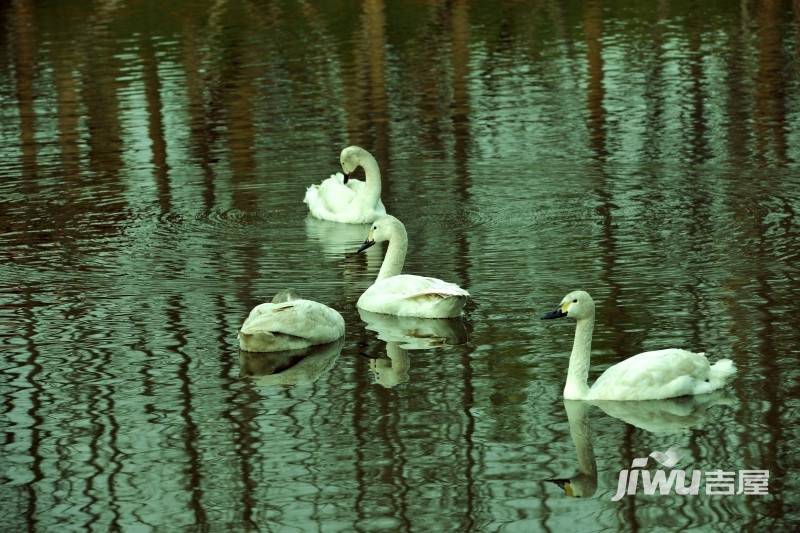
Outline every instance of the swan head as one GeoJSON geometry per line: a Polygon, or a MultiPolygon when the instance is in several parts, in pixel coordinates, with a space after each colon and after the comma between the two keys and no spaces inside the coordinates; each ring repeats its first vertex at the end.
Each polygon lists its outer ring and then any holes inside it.
{"type": "Polygon", "coordinates": [[[299,294],[293,288],[288,288],[282,291],[281,291],[274,296],[271,303],[282,303],[300,299],[299,294]]]}
{"type": "Polygon", "coordinates": [[[359,249],[355,253],[359,253],[379,242],[389,241],[392,237],[399,236],[406,236],[406,231],[404,225],[396,218],[390,215],[385,215],[376,219],[371,226],[367,238],[359,249]]]}
{"type": "Polygon", "coordinates": [[[584,291],[578,290],[571,292],[564,297],[557,308],[541,317],[543,319],[552,319],[566,317],[574,318],[578,320],[594,316],[595,310],[595,305],[593,300],[589,294],[584,291]]]}
{"type": "Polygon", "coordinates": [[[367,151],[357,146],[349,146],[342,150],[340,157],[340,163],[342,167],[344,176],[344,183],[346,184],[354,170],[361,165],[361,160],[364,154],[370,155],[367,151]]]}

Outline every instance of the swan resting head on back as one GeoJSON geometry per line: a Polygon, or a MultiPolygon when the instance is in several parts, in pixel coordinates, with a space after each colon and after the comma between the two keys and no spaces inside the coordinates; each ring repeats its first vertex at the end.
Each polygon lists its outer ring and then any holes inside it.
{"type": "Polygon", "coordinates": [[[293,289],[288,289],[275,295],[271,303],[264,303],[253,308],[240,330],[238,336],[240,349],[249,352],[268,352],[303,349],[311,346],[333,342],[344,335],[345,325],[343,317],[335,310],[316,301],[302,299],[293,289]]]}
{"type": "Polygon", "coordinates": [[[401,274],[408,246],[408,238],[404,225],[396,217],[386,215],[374,220],[366,240],[356,253],[362,252],[379,242],[388,241],[389,245],[376,281],[362,294],[357,303],[359,308],[375,313],[426,318],[446,318],[459,316],[469,296],[468,292],[457,285],[435,278],[412,275],[401,274]]]}
{"type": "Polygon", "coordinates": [[[370,223],[380,216],[385,215],[386,211],[381,199],[381,176],[377,161],[369,152],[358,146],[350,146],[341,151],[340,161],[344,174],[336,173],[318,185],[312,185],[307,188],[304,203],[308,204],[311,215],[317,218],[336,222],[357,224],[370,223]],[[365,174],[365,181],[355,180],[351,176],[358,166],[363,167],[365,174]]]}
{"type": "Polygon", "coordinates": [[[675,348],[640,353],[608,368],[590,388],[587,382],[590,359],[591,344],[595,315],[595,303],[586,291],[573,291],[566,295],[555,310],[545,315],[541,319],[552,319],[566,317],[576,319],[577,325],[564,393],[564,399],[587,400],[651,400],[702,394],[721,388],[736,371],[734,364],[730,359],[721,359],[711,366],[703,353],[697,353],[675,348]]]}

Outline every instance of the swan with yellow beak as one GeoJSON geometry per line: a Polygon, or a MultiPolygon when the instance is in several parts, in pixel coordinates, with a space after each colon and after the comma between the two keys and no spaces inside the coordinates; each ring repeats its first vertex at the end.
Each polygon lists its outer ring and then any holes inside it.
{"type": "Polygon", "coordinates": [[[556,309],[544,315],[541,319],[574,318],[577,322],[564,393],[564,398],[578,400],[652,400],[709,393],[722,387],[737,370],[730,359],[721,359],[711,366],[705,354],[674,348],[643,352],[608,368],[590,388],[587,382],[590,363],[591,343],[595,320],[595,303],[587,292],[578,290],[567,294],[556,309]]]}

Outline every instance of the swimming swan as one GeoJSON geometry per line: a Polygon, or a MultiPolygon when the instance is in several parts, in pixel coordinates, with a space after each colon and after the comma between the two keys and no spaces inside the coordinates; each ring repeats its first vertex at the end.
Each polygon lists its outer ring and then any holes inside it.
{"type": "Polygon", "coordinates": [[[697,353],[674,348],[642,353],[629,358],[607,369],[595,382],[591,388],[587,384],[592,336],[595,314],[595,305],[589,294],[584,291],[573,291],[564,297],[559,307],[541,318],[552,319],[566,316],[577,319],[575,338],[570,358],[567,379],[563,394],[565,399],[586,400],[650,400],[702,394],[721,388],[736,370],[732,360],[721,359],[711,366],[703,353],[697,353]]]}
{"type": "Polygon", "coordinates": [[[312,185],[307,188],[304,203],[308,204],[310,212],[314,217],[335,222],[361,224],[373,222],[378,217],[387,214],[381,199],[381,179],[379,167],[374,157],[367,151],[357,146],[350,146],[341,151],[340,160],[344,174],[338,173],[325,180],[319,185],[312,185]],[[359,166],[364,167],[366,182],[351,179],[350,174],[359,166]]]}
{"type": "Polygon", "coordinates": [[[259,304],[252,310],[239,331],[238,337],[241,350],[253,352],[266,352],[301,349],[314,345],[329,343],[342,337],[345,331],[344,319],[337,311],[317,302],[300,298],[295,291],[289,289],[277,294],[270,303],[259,304]]]}
{"type": "Polygon", "coordinates": [[[357,252],[362,252],[378,242],[389,241],[388,248],[376,281],[362,294],[357,303],[359,308],[376,313],[427,318],[445,318],[459,316],[470,293],[456,285],[434,278],[401,274],[407,249],[408,239],[404,225],[393,216],[387,215],[376,220],[371,227],[367,238],[357,252]]]}

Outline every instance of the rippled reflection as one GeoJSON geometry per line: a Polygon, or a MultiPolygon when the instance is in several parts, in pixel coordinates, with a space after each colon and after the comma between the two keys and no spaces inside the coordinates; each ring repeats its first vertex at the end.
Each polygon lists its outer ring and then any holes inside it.
{"type": "Polygon", "coordinates": [[[307,349],[278,352],[262,353],[240,351],[239,355],[240,367],[240,376],[252,379],[254,383],[264,386],[305,384],[312,384],[332,368],[340,354],[344,343],[344,337],[329,344],[319,345],[307,349]]]}
{"type": "Polygon", "coordinates": [[[592,404],[583,401],[565,400],[564,404],[569,426],[570,434],[577,458],[577,473],[568,478],[547,480],[556,484],[563,490],[565,495],[572,497],[591,497],[597,489],[597,467],[591,440],[589,413],[592,404]]]}
{"type": "MultiPolygon", "coordinates": [[[[702,429],[706,423],[717,424],[707,413],[709,408],[718,405],[733,405],[736,401],[721,392],[703,395],[668,399],[631,402],[619,401],[589,401],[563,400],[571,438],[577,458],[577,473],[567,478],[556,478],[546,480],[560,487],[566,496],[575,497],[590,497],[596,493],[598,482],[597,463],[593,449],[590,417],[600,415],[596,410],[592,414],[592,406],[597,406],[606,414],[623,421],[627,424],[655,434],[667,434],[684,433],[690,429],[702,429]]],[[[724,417],[727,413],[718,409],[715,415],[724,417]]],[[[640,456],[647,456],[651,451],[641,450],[640,456]]],[[[612,478],[617,472],[612,471],[606,478],[612,478]]],[[[605,492],[612,487],[602,487],[605,492]]]]}
{"type": "Polygon", "coordinates": [[[714,406],[735,405],[737,401],[726,391],[717,391],[709,394],[666,399],[632,402],[594,401],[590,403],[597,406],[608,415],[620,419],[626,423],[652,433],[666,433],[681,432],[690,428],[700,429],[707,423],[714,421],[714,416],[724,416],[725,412],[718,410],[708,413],[708,409],[714,406]]]}
{"type": "Polygon", "coordinates": [[[411,364],[411,360],[406,350],[400,347],[398,342],[391,341],[386,343],[386,353],[385,357],[370,358],[369,366],[374,378],[375,382],[386,388],[391,388],[399,384],[409,381],[409,371],[411,364]]]}
{"type": "Polygon", "coordinates": [[[374,0],[352,3],[269,1],[145,1],[47,2],[0,2],[0,397],[4,406],[0,530],[450,530],[786,529],[798,520],[798,387],[796,304],[800,193],[800,13],[790,0],[707,3],[645,2],[435,1],[412,5],[374,0]],[[604,322],[596,326],[590,379],[630,354],[670,346],[703,350],[713,359],[732,358],[740,371],[720,402],[643,404],[633,414],[614,404],[590,409],[596,488],[561,403],[569,323],[545,328],[537,319],[564,291],[580,287],[592,293],[604,322]],[[383,204],[403,221],[411,238],[406,269],[458,283],[473,295],[462,323],[388,325],[358,313],[354,302],[375,279],[383,253],[379,246],[351,258],[367,229],[311,221],[302,200],[305,188],[339,170],[338,152],[353,143],[373,152],[383,173],[383,204]],[[250,309],[288,285],[342,312],[349,332],[339,355],[237,360],[236,332],[250,309]],[[770,497],[724,499],[632,496],[612,503],[616,474],[636,457],[674,445],[688,449],[697,469],[770,469],[770,497]],[[577,474],[584,499],[565,498],[548,480],[577,474]],[[294,386],[259,386],[284,379],[294,386]]]}
{"type": "Polygon", "coordinates": [[[388,342],[396,342],[401,348],[413,350],[418,349],[434,348],[438,346],[458,345],[467,342],[468,336],[462,317],[437,319],[410,317],[404,317],[375,313],[359,308],[358,313],[360,318],[364,321],[366,329],[376,332],[379,339],[388,342]]]}
{"type": "MultiPolygon", "coordinates": [[[[386,388],[391,388],[410,379],[409,371],[412,363],[408,350],[425,350],[440,347],[456,345],[466,343],[468,336],[462,317],[455,318],[437,319],[395,316],[370,312],[359,308],[358,313],[367,330],[376,332],[379,339],[385,342],[385,355],[369,356],[369,367],[372,372],[375,382],[386,388]]],[[[422,357],[441,357],[435,351],[419,355],[422,357]]]]}

